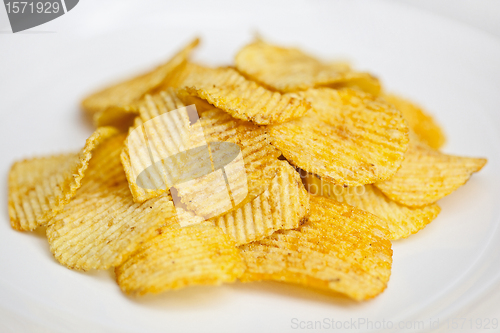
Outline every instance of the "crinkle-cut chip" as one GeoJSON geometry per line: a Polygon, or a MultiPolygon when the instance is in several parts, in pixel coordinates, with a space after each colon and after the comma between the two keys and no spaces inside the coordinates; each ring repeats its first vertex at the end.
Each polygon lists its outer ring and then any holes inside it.
{"type": "MultiPolygon", "coordinates": [[[[168,112],[186,107],[171,88],[152,96],[147,94],[138,107],[140,117],[136,119],[134,124],[131,128],[121,158],[131,191],[135,202],[143,202],[168,191],[162,180],[167,176],[163,174],[156,180],[154,186],[145,187],[137,184],[137,180],[141,173],[156,162],[162,160],[165,156],[159,155],[174,155],[189,148],[194,133],[189,133],[191,128],[188,112],[168,112]],[[153,154],[154,161],[152,161],[151,154],[153,154]],[[144,123],[149,123],[146,128],[144,123]]],[[[166,166],[165,172],[174,172],[173,168],[166,166]]],[[[200,130],[201,136],[204,133],[200,130]]],[[[155,174],[150,177],[154,178],[155,174]]]]}
{"type": "Polygon", "coordinates": [[[283,94],[271,91],[263,87],[252,81],[248,80],[232,68],[220,68],[214,69],[206,68],[204,71],[185,82],[186,87],[184,92],[203,99],[218,108],[230,114],[235,118],[252,122],[263,125],[279,123],[292,119],[300,117],[310,110],[310,105],[301,98],[293,94],[283,94]]]}
{"type": "Polygon", "coordinates": [[[408,129],[399,111],[383,100],[363,92],[346,88],[335,90],[327,88],[319,88],[300,93],[313,105],[313,111],[301,118],[268,127],[272,142],[290,163],[310,173],[316,174],[328,181],[339,185],[354,186],[368,184],[387,179],[394,175],[400,166],[408,146],[408,129]]]}
{"type": "Polygon", "coordinates": [[[142,75],[106,88],[87,97],[82,102],[82,106],[87,113],[94,114],[107,108],[113,106],[120,106],[124,107],[129,105],[138,100],[148,92],[161,84],[167,77],[171,73],[177,69],[181,65],[186,62],[194,48],[199,44],[199,39],[196,38],[175,55],[166,63],[147,73],[142,75]]]}
{"type": "Polygon", "coordinates": [[[93,120],[96,127],[111,126],[118,128],[121,131],[125,131],[129,129],[133,124],[136,117],[138,116],[139,112],[137,107],[134,102],[134,104],[127,106],[122,107],[120,106],[111,106],[105,109],[94,114],[93,120]]]}
{"type": "Polygon", "coordinates": [[[171,88],[153,96],[147,95],[139,108],[140,118],[136,119],[135,125],[130,131],[121,157],[130,187],[132,193],[136,202],[143,202],[168,191],[170,187],[184,180],[188,180],[212,171],[207,144],[198,117],[194,108],[186,107],[171,88]]]}
{"type": "Polygon", "coordinates": [[[120,155],[125,139],[125,134],[110,139],[98,147],[90,163],[81,187],[68,205],[49,222],[46,232],[51,251],[56,259],[63,265],[76,270],[105,269],[120,264],[144,242],[155,236],[155,230],[165,225],[175,214],[175,208],[170,197],[166,194],[140,204],[134,202],[129,190],[126,178],[120,163],[120,155]]]}
{"type": "Polygon", "coordinates": [[[383,193],[391,199],[402,204],[412,207],[422,206],[431,204],[448,195],[466,183],[473,173],[480,171],[487,161],[485,158],[473,158],[447,155],[429,147],[425,144],[421,143],[416,140],[411,140],[409,148],[401,167],[395,175],[388,180],[381,182],[375,184],[383,193]]]}
{"type": "Polygon", "coordinates": [[[205,223],[182,228],[161,228],[161,234],[146,243],[115,270],[117,282],[124,293],[139,295],[153,293],[153,294],[194,285],[216,285],[233,282],[244,272],[245,266],[241,256],[230,237],[223,233],[221,229],[206,222],[205,223]]]}
{"type": "Polygon", "coordinates": [[[389,231],[391,240],[395,240],[407,237],[426,227],[429,223],[435,219],[440,212],[440,207],[436,204],[432,204],[420,207],[408,207],[392,200],[387,197],[373,185],[367,185],[355,187],[345,187],[328,183],[309,173],[305,178],[305,185],[307,190],[311,193],[317,195],[321,195],[350,205],[373,214],[384,220],[389,231]]]}
{"type": "MultiPolygon", "coordinates": [[[[246,184],[237,177],[230,179],[232,175],[240,176],[238,163],[232,164],[237,168],[225,168],[228,179],[232,198],[245,198],[234,203],[232,210],[238,209],[264,192],[269,186],[276,175],[280,164],[278,159],[280,152],[268,143],[268,137],[266,129],[245,121],[234,119],[228,114],[218,109],[214,109],[204,113],[200,120],[204,133],[206,141],[210,144],[218,142],[232,143],[239,146],[244,163],[243,175],[246,179],[246,184]]],[[[217,191],[207,188],[207,178],[198,178],[191,182],[182,184],[176,186],[182,201],[191,211],[200,216],[206,216],[208,212],[216,212],[226,201],[227,190],[217,191]]],[[[221,215],[227,211],[220,211],[221,215]]]]}
{"type": "Polygon", "coordinates": [[[282,230],[263,240],[239,246],[248,268],[240,279],[245,282],[263,280],[273,280],[303,285],[309,287],[342,293],[356,300],[365,300],[380,294],[386,287],[391,273],[392,257],[391,243],[388,239],[388,231],[382,227],[378,217],[348,205],[324,197],[310,196],[311,212],[309,221],[295,230],[282,230]]]}
{"type": "Polygon", "coordinates": [[[17,162],[11,168],[8,181],[9,195],[8,206],[12,228],[21,231],[33,230],[39,226],[43,226],[70,201],[79,187],[95,149],[105,141],[117,133],[116,129],[109,127],[103,127],[98,129],[88,138],[84,147],[80,153],[76,153],[30,159],[17,162]]]}
{"type": "Polygon", "coordinates": [[[446,138],[443,131],[437,122],[419,106],[401,97],[392,94],[388,94],[383,97],[400,111],[407,122],[410,129],[417,136],[419,140],[430,146],[431,148],[438,149],[444,145],[446,138]]]}
{"type": "Polygon", "coordinates": [[[191,81],[208,68],[203,65],[188,61],[186,61],[174,71],[167,76],[163,83],[149,93],[152,95],[159,93],[170,88],[178,89],[184,87],[188,81],[191,81]]]}
{"type": "Polygon", "coordinates": [[[280,165],[277,175],[273,180],[269,188],[262,194],[242,207],[217,218],[210,220],[217,226],[222,228],[225,233],[235,240],[237,245],[241,245],[264,238],[269,236],[277,230],[297,228],[306,220],[309,213],[309,197],[305,189],[298,172],[285,161],[279,161],[280,165]]]}
{"type": "Polygon", "coordinates": [[[357,87],[375,95],[379,94],[381,87],[379,81],[368,73],[356,72],[344,64],[323,62],[295,48],[286,48],[273,45],[261,41],[257,41],[246,46],[236,55],[235,61],[237,69],[245,75],[267,87],[283,92],[292,92],[324,86],[335,87],[357,87]]]}

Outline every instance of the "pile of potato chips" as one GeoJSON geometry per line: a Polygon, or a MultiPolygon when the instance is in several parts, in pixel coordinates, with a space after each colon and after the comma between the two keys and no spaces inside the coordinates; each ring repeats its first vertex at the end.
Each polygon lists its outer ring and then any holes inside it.
{"type": "MultiPolygon", "coordinates": [[[[378,79],[368,73],[355,71],[346,63],[321,61],[298,49],[281,47],[257,40],[238,51],[233,67],[211,68],[190,61],[190,55],[200,42],[196,39],[162,65],[148,73],[102,90],[87,97],[82,104],[84,111],[93,117],[96,128],[80,152],[22,160],[14,164],[9,175],[9,211],[12,228],[23,232],[45,226],[51,252],[62,265],[75,270],[114,269],[117,283],[125,293],[141,295],[196,285],[218,285],[223,283],[274,280],[340,293],[356,300],[365,300],[380,294],[386,287],[391,273],[392,257],[391,241],[407,237],[419,231],[436,218],[440,211],[437,201],[456,190],[485,165],[486,159],[446,155],[439,151],[445,140],[443,132],[433,118],[413,103],[384,91],[378,79]],[[238,148],[244,168],[226,170],[225,176],[245,181],[230,189],[232,198],[242,197],[230,207],[223,206],[223,193],[216,189],[207,191],[208,181],[198,178],[174,186],[145,186],[138,173],[151,166],[150,154],[162,150],[182,155],[183,122],[196,129],[211,147],[218,147],[217,142],[227,142],[238,148]],[[197,111],[194,123],[171,112],[194,105],[197,111]],[[238,176],[244,170],[245,178],[238,176]]],[[[204,163],[201,157],[176,164],[171,160],[159,177],[182,178],[183,173],[204,163]]]]}

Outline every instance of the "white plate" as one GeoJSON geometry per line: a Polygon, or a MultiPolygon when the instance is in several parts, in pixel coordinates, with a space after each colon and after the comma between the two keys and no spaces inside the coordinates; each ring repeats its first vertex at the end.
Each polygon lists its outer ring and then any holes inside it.
{"type": "Polygon", "coordinates": [[[137,300],[125,297],[119,290],[110,272],[81,273],[70,271],[54,261],[42,233],[20,233],[10,229],[7,211],[7,190],[0,192],[2,210],[0,228],[0,332],[178,332],[183,331],[252,332],[276,332],[297,331],[295,323],[328,319],[354,321],[364,318],[376,327],[391,320],[395,332],[400,324],[417,328],[419,321],[439,320],[441,329],[446,330],[446,319],[460,316],[486,324],[487,318],[499,317],[500,253],[499,207],[500,189],[500,153],[498,147],[500,128],[500,43],[474,30],[397,4],[384,2],[288,2],[260,1],[208,3],[96,1],[82,1],[67,15],[34,29],[46,33],[0,34],[1,173],[5,180],[11,163],[18,158],[78,149],[93,129],[79,111],[78,100],[92,89],[155,65],[197,33],[205,42],[196,57],[212,64],[230,62],[237,48],[251,40],[254,30],[281,44],[297,44],[323,57],[351,59],[357,67],[379,74],[387,88],[417,100],[436,115],[448,135],[447,152],[489,158],[487,166],[461,189],[441,201],[442,214],[423,231],[405,240],[395,242],[393,273],[387,290],[374,300],[360,303],[335,298],[297,287],[275,283],[235,284],[218,288],[196,287],[137,300]]]}

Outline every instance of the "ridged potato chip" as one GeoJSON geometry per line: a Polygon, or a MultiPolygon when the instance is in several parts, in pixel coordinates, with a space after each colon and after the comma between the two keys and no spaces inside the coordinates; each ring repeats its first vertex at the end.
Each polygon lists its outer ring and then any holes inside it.
{"type": "Polygon", "coordinates": [[[242,258],[230,237],[224,234],[221,229],[206,222],[205,223],[183,228],[161,228],[161,234],[146,243],[120,266],[115,269],[116,279],[123,292],[130,294],[141,295],[149,293],[153,294],[194,285],[218,285],[235,281],[243,272],[245,268],[242,258]]]}
{"type": "Polygon", "coordinates": [[[408,207],[398,203],[388,198],[378,189],[372,185],[368,185],[346,188],[339,185],[334,185],[324,181],[309,173],[305,178],[305,185],[307,190],[311,193],[317,195],[321,195],[350,205],[373,214],[384,220],[390,235],[389,238],[395,240],[407,237],[426,227],[432,221],[437,217],[441,209],[437,204],[432,204],[420,207],[408,207]]]}
{"type": "Polygon", "coordinates": [[[445,144],[446,139],[443,131],[436,121],[420,107],[413,103],[407,100],[392,94],[384,94],[384,99],[395,106],[400,111],[407,122],[410,129],[417,137],[421,141],[425,143],[432,148],[437,149],[441,148],[445,144]]]}
{"type": "Polygon", "coordinates": [[[80,186],[86,170],[96,148],[112,136],[117,134],[117,130],[110,127],[103,127],[96,130],[87,140],[84,148],[78,153],[29,159],[15,163],[10,170],[8,183],[9,191],[9,214],[12,228],[21,231],[33,230],[39,226],[45,226],[48,221],[68,203],[80,186]]]}
{"type": "Polygon", "coordinates": [[[328,181],[338,185],[353,186],[368,184],[387,179],[394,175],[400,166],[408,146],[408,129],[399,111],[381,99],[360,91],[346,88],[335,90],[327,88],[319,88],[300,93],[312,104],[313,111],[304,117],[280,124],[269,126],[268,129],[273,145],[278,148],[290,163],[310,173],[316,174],[328,181]]]}
{"type": "MultiPolygon", "coordinates": [[[[136,119],[135,124],[130,130],[121,158],[133,197],[135,202],[143,202],[169,191],[164,183],[164,179],[174,175],[157,175],[158,171],[150,178],[159,178],[154,185],[146,188],[137,184],[137,180],[141,172],[168,155],[174,155],[180,152],[197,146],[191,142],[193,138],[190,121],[187,112],[168,112],[186,107],[171,88],[170,88],[155,95],[147,95],[138,106],[140,118],[136,119]],[[146,129],[144,124],[149,122],[146,129]]],[[[180,172],[182,167],[178,165],[171,167],[165,164],[163,172],[180,172]]]]}
{"type": "Polygon", "coordinates": [[[279,165],[277,157],[281,154],[267,142],[268,137],[264,129],[250,123],[235,119],[218,109],[204,112],[202,117],[191,125],[192,117],[189,107],[183,109],[183,104],[172,89],[146,99],[146,103],[140,109],[141,120],[137,120],[137,125],[143,127],[131,130],[121,158],[135,202],[142,202],[165,192],[171,187],[175,187],[176,194],[187,208],[199,216],[210,218],[238,208],[249,202],[265,191],[275,176],[279,165]],[[221,147],[222,144],[231,144],[241,152],[233,161],[232,150],[221,147]],[[222,168],[231,188],[232,202],[228,196],[228,191],[220,173],[222,168]],[[167,112],[176,108],[177,112],[167,112]],[[192,151],[198,147],[200,151],[192,151]],[[224,161],[231,162],[228,166],[224,161]],[[144,184],[138,184],[142,179],[144,184]]]}
{"type": "Polygon", "coordinates": [[[292,94],[282,94],[278,92],[268,90],[254,82],[248,80],[232,68],[221,68],[213,69],[207,68],[197,75],[185,82],[186,87],[185,92],[191,95],[205,100],[209,103],[238,119],[249,121],[262,125],[280,123],[292,119],[300,117],[310,110],[309,104],[302,99],[292,94]]]}
{"type": "Polygon", "coordinates": [[[109,87],[95,93],[85,98],[82,102],[83,109],[90,114],[94,114],[113,106],[125,107],[138,100],[148,92],[161,84],[166,78],[170,74],[186,61],[193,50],[199,43],[199,39],[195,39],[176,54],[166,63],[147,73],[109,87]]]}
{"type": "Polygon", "coordinates": [[[112,126],[122,131],[126,131],[129,127],[133,125],[135,119],[138,115],[139,112],[135,102],[131,105],[127,106],[111,106],[105,109],[94,114],[93,119],[94,124],[97,128],[105,126],[112,126]]]}
{"type": "Polygon", "coordinates": [[[269,188],[262,194],[242,207],[231,212],[210,220],[212,222],[219,227],[235,241],[237,245],[241,245],[264,238],[279,230],[296,228],[306,221],[309,213],[309,196],[305,189],[298,172],[285,161],[279,161],[280,165],[277,175],[273,180],[269,188]]]}
{"type": "Polygon", "coordinates": [[[333,63],[324,63],[296,48],[285,48],[269,44],[259,40],[246,46],[240,50],[235,59],[237,69],[246,76],[268,87],[283,92],[292,92],[325,86],[338,88],[345,87],[357,87],[376,96],[381,90],[380,82],[368,73],[355,72],[343,64],[333,63]]]}
{"type": "Polygon", "coordinates": [[[112,138],[99,146],[90,162],[81,186],[69,204],[50,221],[46,230],[51,252],[60,263],[74,270],[106,269],[120,264],[143,243],[155,235],[155,230],[161,227],[175,215],[175,209],[170,197],[166,194],[140,204],[134,202],[129,190],[126,178],[120,163],[120,155],[125,139],[125,134],[112,138]]]}
{"type": "MultiPolygon", "coordinates": [[[[232,197],[244,199],[234,203],[232,210],[239,208],[251,201],[264,192],[270,185],[278,170],[280,152],[268,143],[268,136],[265,129],[248,122],[235,119],[218,109],[213,109],[204,113],[200,120],[206,140],[211,146],[217,142],[222,142],[235,144],[239,147],[244,164],[244,169],[239,169],[240,163],[232,164],[229,168],[225,167],[225,173],[228,178],[232,197]],[[246,178],[246,183],[241,182],[246,178]]],[[[201,216],[206,216],[207,212],[216,212],[220,207],[225,191],[217,192],[208,188],[205,178],[200,178],[188,184],[181,184],[176,186],[183,203],[192,211],[201,216]]],[[[221,210],[221,214],[226,212],[221,210]]]]}
{"type": "Polygon", "coordinates": [[[391,273],[392,259],[391,243],[388,239],[388,231],[382,227],[378,217],[345,204],[324,197],[310,196],[311,212],[308,222],[295,230],[282,230],[263,240],[241,246],[240,249],[248,268],[240,279],[245,282],[263,280],[273,280],[342,293],[356,300],[365,300],[380,294],[386,287],[391,273]]]}
{"type": "Polygon", "coordinates": [[[486,159],[454,156],[441,153],[416,140],[411,140],[409,148],[401,167],[398,171],[391,179],[381,182],[375,184],[386,196],[395,201],[411,207],[429,205],[448,195],[466,183],[473,173],[480,171],[487,161],[486,159]]]}

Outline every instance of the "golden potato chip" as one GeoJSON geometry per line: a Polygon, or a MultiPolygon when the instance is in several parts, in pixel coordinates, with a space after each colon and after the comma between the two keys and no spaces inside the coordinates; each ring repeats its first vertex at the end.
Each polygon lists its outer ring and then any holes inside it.
{"type": "Polygon", "coordinates": [[[117,128],[122,131],[126,131],[127,129],[133,125],[135,119],[138,115],[139,111],[135,103],[133,105],[125,106],[124,107],[118,106],[111,106],[105,109],[94,114],[93,121],[96,127],[108,126],[112,126],[117,128]]]}
{"type": "Polygon", "coordinates": [[[324,63],[296,48],[286,48],[268,44],[262,41],[257,41],[246,46],[240,50],[235,59],[237,69],[245,75],[267,87],[283,92],[291,92],[324,86],[339,88],[344,87],[356,87],[375,95],[379,94],[381,87],[379,81],[368,73],[353,72],[346,64],[330,63],[324,63]]]}
{"type": "Polygon", "coordinates": [[[152,95],[157,94],[170,88],[178,89],[185,87],[186,83],[193,80],[198,76],[202,74],[208,67],[189,61],[185,61],[182,65],[168,75],[162,84],[157,87],[150,92],[148,92],[152,95]]]}
{"type": "Polygon", "coordinates": [[[190,80],[186,80],[185,85],[186,85],[185,92],[194,96],[204,99],[209,103],[239,119],[253,122],[262,125],[279,123],[302,116],[310,109],[309,104],[295,95],[289,94],[283,94],[271,91],[263,87],[252,81],[247,80],[235,70],[230,68],[207,69],[197,75],[190,80]]]}
{"type": "Polygon", "coordinates": [[[138,106],[140,116],[130,130],[121,158],[133,197],[135,202],[143,202],[168,191],[164,181],[170,177],[176,177],[170,173],[182,171],[182,166],[176,165],[162,165],[163,170],[151,169],[152,173],[147,175],[153,180],[152,186],[141,186],[137,184],[137,180],[143,170],[147,170],[149,166],[161,161],[166,157],[197,146],[192,142],[194,135],[200,132],[203,137],[203,130],[192,130],[187,111],[168,112],[186,107],[171,88],[154,96],[146,95],[143,101],[138,106]],[[146,128],[144,123],[148,123],[146,128]]]}
{"type": "Polygon", "coordinates": [[[21,231],[31,230],[44,225],[69,202],[79,187],[86,171],[89,161],[92,157],[95,149],[105,141],[117,133],[116,129],[109,127],[103,127],[96,130],[87,140],[84,148],[78,153],[30,159],[18,162],[13,165],[9,174],[9,214],[12,228],[21,231]]]}
{"type": "Polygon", "coordinates": [[[167,223],[176,213],[170,197],[166,194],[140,204],[134,202],[129,190],[126,178],[120,163],[120,155],[125,139],[125,134],[110,139],[97,148],[89,165],[82,185],[68,205],[48,223],[47,236],[51,251],[60,263],[72,269],[80,270],[103,269],[119,265],[144,242],[155,236],[155,230],[167,223]]]}
{"type": "Polygon", "coordinates": [[[387,197],[373,185],[368,185],[353,187],[345,187],[328,183],[309,173],[305,178],[305,185],[307,190],[312,194],[325,196],[350,205],[373,214],[384,220],[390,235],[390,240],[396,240],[401,238],[405,238],[419,231],[436,218],[441,209],[436,203],[421,207],[408,207],[392,200],[387,197]]]}
{"type": "Polygon", "coordinates": [[[305,189],[298,172],[285,161],[279,161],[280,165],[277,176],[273,180],[269,188],[262,194],[242,207],[231,212],[210,220],[212,222],[235,240],[237,245],[240,245],[264,238],[281,229],[291,229],[296,228],[307,219],[309,212],[309,197],[305,189]]]}
{"type": "Polygon", "coordinates": [[[374,184],[387,196],[395,201],[411,207],[428,205],[433,203],[456,190],[456,189],[465,184],[474,172],[480,171],[487,161],[486,159],[454,156],[441,153],[416,140],[411,140],[409,148],[401,167],[395,175],[388,180],[374,184]]]}
{"type": "Polygon", "coordinates": [[[388,239],[387,229],[381,227],[382,222],[374,215],[324,197],[310,196],[311,212],[308,222],[295,230],[282,230],[263,240],[239,247],[247,265],[247,269],[240,280],[245,282],[261,280],[274,280],[342,293],[356,300],[362,300],[374,297],[385,289],[391,273],[392,257],[391,243],[388,239]]]}
{"type": "Polygon", "coordinates": [[[140,295],[151,293],[158,293],[169,290],[177,289],[193,285],[219,285],[223,283],[234,282],[243,272],[245,268],[242,258],[230,237],[224,234],[221,229],[206,222],[202,224],[181,228],[161,228],[161,234],[146,243],[120,266],[115,269],[116,279],[121,289],[126,293],[140,295]]]}
{"type": "MultiPolygon", "coordinates": [[[[238,155],[224,170],[225,177],[230,188],[230,193],[234,201],[231,210],[239,208],[251,201],[264,192],[269,186],[276,175],[280,164],[278,159],[280,152],[268,143],[268,136],[265,129],[248,122],[235,119],[228,114],[216,109],[204,113],[200,120],[206,140],[212,148],[217,143],[235,144],[239,151],[238,155]],[[238,162],[242,157],[244,164],[238,162]]],[[[180,184],[176,186],[183,203],[197,215],[206,216],[217,211],[222,214],[227,212],[222,209],[222,205],[225,201],[226,190],[219,191],[210,188],[209,182],[203,176],[188,183],[180,184]]],[[[213,162],[217,165],[223,165],[227,159],[223,150],[217,161],[213,162]]],[[[230,150],[227,155],[234,156],[230,150]]]]}
{"type": "Polygon", "coordinates": [[[113,106],[125,107],[138,100],[148,92],[161,84],[169,74],[176,70],[178,67],[186,61],[193,50],[199,43],[199,39],[195,39],[176,54],[166,63],[147,73],[139,76],[106,88],[87,97],[82,102],[82,106],[87,113],[94,114],[113,106]]]}
{"type": "Polygon", "coordinates": [[[337,90],[326,88],[319,88],[300,93],[313,105],[313,111],[301,118],[267,127],[273,143],[290,163],[308,172],[316,174],[328,181],[339,185],[354,186],[368,184],[389,178],[396,173],[401,164],[408,145],[408,129],[399,111],[382,100],[372,95],[348,88],[337,90]]]}
{"type": "Polygon", "coordinates": [[[190,107],[185,108],[172,89],[146,99],[147,103],[140,108],[141,120],[137,121],[138,127],[130,131],[125,148],[122,154],[122,160],[135,202],[141,202],[165,192],[175,186],[174,200],[179,196],[179,201],[195,214],[208,219],[238,208],[249,202],[265,191],[275,176],[279,165],[277,158],[280,154],[278,150],[268,144],[265,129],[244,121],[234,119],[229,115],[217,109],[203,113],[203,117],[199,119],[190,107]],[[167,112],[175,108],[175,112],[167,112]]]}
{"type": "Polygon", "coordinates": [[[434,119],[421,108],[415,104],[407,100],[392,94],[388,94],[383,97],[400,111],[407,122],[410,129],[417,136],[419,140],[427,144],[432,148],[437,149],[441,148],[445,144],[446,139],[443,131],[434,119]]]}

